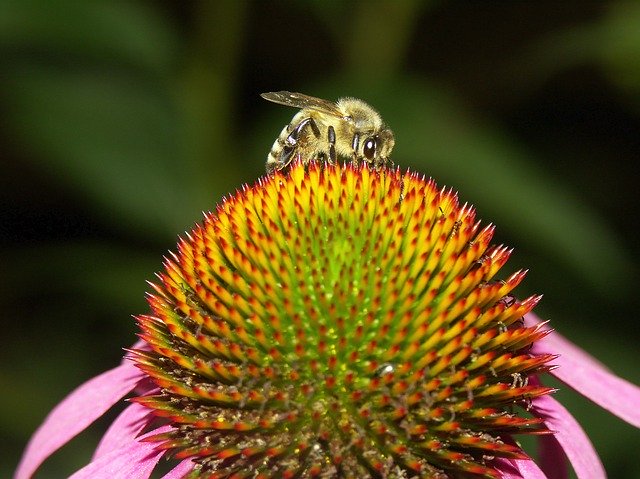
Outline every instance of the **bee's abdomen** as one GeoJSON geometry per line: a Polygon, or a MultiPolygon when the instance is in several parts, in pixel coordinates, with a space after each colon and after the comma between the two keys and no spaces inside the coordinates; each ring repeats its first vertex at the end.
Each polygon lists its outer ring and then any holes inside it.
{"type": "Polygon", "coordinates": [[[280,134],[274,142],[269,153],[267,157],[266,168],[267,172],[270,172],[276,169],[281,165],[282,161],[282,152],[286,145],[286,138],[288,137],[290,125],[285,125],[280,134]]]}

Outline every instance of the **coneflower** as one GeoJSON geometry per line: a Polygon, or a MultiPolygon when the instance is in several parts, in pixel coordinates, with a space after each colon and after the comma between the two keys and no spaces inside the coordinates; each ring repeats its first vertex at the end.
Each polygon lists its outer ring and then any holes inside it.
{"type": "Polygon", "coordinates": [[[92,461],[72,477],[148,477],[162,455],[180,461],[167,478],[366,478],[545,477],[539,465],[551,471],[565,468],[562,462],[548,460],[564,450],[579,477],[604,477],[602,466],[586,435],[565,409],[549,396],[554,390],[541,384],[541,374],[552,373],[638,427],[640,414],[630,406],[640,399],[638,388],[612,375],[529,313],[541,296],[518,300],[512,292],[525,276],[525,271],[500,274],[512,250],[491,244],[493,225],[481,226],[471,205],[460,205],[456,194],[413,172],[315,163],[297,164],[285,173],[274,173],[226,198],[178,243],[177,252],[168,257],[149,294],[150,314],[137,316],[141,337],[123,365],[81,387],[55,409],[31,441],[15,477],[28,478],[49,455],[137,386],[137,395],[105,435],[92,461]],[[521,434],[536,434],[548,447],[538,466],[515,441],[521,434]],[[613,392],[598,395],[585,378],[598,376],[626,397],[624,405],[613,392]],[[580,362],[584,372],[575,372],[569,361],[580,362]]]}

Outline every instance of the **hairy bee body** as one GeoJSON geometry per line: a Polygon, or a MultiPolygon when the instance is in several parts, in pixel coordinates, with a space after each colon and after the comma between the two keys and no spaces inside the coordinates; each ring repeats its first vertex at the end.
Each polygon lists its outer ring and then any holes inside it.
{"type": "Polygon", "coordinates": [[[335,162],[338,156],[347,158],[356,163],[365,162],[376,168],[392,165],[390,157],[395,141],[392,131],[385,125],[377,111],[363,101],[355,98],[340,98],[336,103],[298,93],[282,91],[261,94],[263,98],[276,103],[301,109],[283,129],[273,145],[267,157],[266,168],[268,172],[285,168],[294,160],[298,159],[306,163],[312,160],[324,160],[335,162]]]}

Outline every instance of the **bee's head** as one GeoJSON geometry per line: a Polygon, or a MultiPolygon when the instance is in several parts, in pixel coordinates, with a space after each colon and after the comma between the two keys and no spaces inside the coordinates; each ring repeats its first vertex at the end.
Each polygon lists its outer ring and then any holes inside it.
{"type": "Polygon", "coordinates": [[[361,143],[360,157],[367,163],[376,167],[390,163],[390,156],[395,143],[394,135],[390,129],[385,127],[380,130],[364,138],[361,143]]]}

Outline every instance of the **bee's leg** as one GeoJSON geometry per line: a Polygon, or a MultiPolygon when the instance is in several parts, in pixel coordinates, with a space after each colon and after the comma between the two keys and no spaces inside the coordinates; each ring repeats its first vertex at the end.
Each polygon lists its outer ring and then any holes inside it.
{"type": "Polygon", "coordinates": [[[353,156],[352,161],[356,166],[358,163],[358,152],[360,135],[356,132],[353,137],[352,142],[352,154],[353,156]]]}
{"type": "Polygon", "coordinates": [[[282,169],[286,167],[292,160],[293,158],[293,154],[295,150],[295,147],[285,146],[282,149],[279,160],[279,164],[278,169],[282,169]]]}
{"type": "Polygon", "coordinates": [[[314,135],[319,139],[320,132],[318,127],[313,118],[309,117],[301,121],[289,134],[284,142],[284,145],[280,157],[280,168],[286,167],[293,159],[293,154],[297,146],[303,132],[308,127],[310,127],[314,135]]]}
{"type": "Polygon", "coordinates": [[[329,126],[328,129],[329,156],[329,163],[335,164],[337,157],[335,148],[336,136],[333,126],[329,126]]]}

